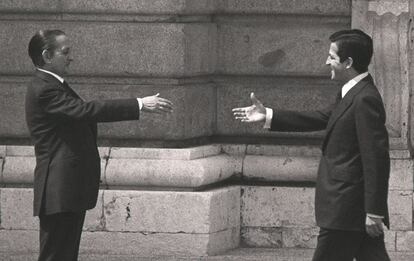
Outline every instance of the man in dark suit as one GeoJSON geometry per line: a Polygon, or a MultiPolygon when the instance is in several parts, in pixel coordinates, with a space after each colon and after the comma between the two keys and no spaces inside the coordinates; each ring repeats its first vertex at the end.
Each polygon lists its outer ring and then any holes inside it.
{"type": "Polygon", "coordinates": [[[68,67],[72,60],[70,54],[70,45],[68,37],[61,30],[47,30],[37,32],[30,41],[28,52],[36,68],[36,72],[27,89],[26,100],[26,121],[35,147],[36,165],[34,176],[34,215],[40,218],[40,248],[39,261],[77,261],[82,228],[85,216],[85,211],[96,206],[100,177],[100,159],[97,148],[97,122],[108,122],[130,120],[138,120],[141,112],[166,113],[172,111],[172,104],[169,100],[161,98],[156,95],[142,98],[84,101],[67,83],[62,77],[66,75],[68,67]]]}
{"type": "Polygon", "coordinates": [[[251,93],[252,106],[232,109],[235,117],[243,122],[257,122],[264,121],[266,127],[273,131],[308,131],[327,130],[322,147],[322,155],[318,171],[315,194],[315,210],[317,226],[321,227],[313,261],[351,261],[355,258],[360,261],[376,261],[389,260],[384,243],[383,224],[389,227],[387,200],[390,165],[388,135],[385,125],[385,110],[381,97],[368,72],[368,66],[372,57],[373,45],[371,37],[359,30],[347,30],[334,33],[330,38],[331,44],[326,64],[331,67],[331,79],[340,81],[344,84],[334,103],[323,110],[302,112],[279,110],[273,114],[273,110],[267,108],[251,93]]]}

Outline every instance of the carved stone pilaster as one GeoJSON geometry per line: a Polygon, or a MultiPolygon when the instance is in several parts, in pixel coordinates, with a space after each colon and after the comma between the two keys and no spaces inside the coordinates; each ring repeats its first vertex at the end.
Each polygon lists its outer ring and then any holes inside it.
{"type": "Polygon", "coordinates": [[[409,59],[408,32],[410,16],[409,15],[409,0],[353,0],[352,23],[352,28],[360,28],[372,36],[374,43],[374,54],[370,69],[379,90],[383,98],[385,104],[387,115],[387,126],[390,136],[391,148],[399,150],[410,149],[410,126],[413,122],[410,118],[410,98],[411,88],[409,82],[409,59]]]}

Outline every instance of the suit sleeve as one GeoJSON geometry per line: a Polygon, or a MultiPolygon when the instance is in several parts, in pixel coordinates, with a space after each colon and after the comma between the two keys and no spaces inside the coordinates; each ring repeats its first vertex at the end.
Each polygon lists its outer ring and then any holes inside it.
{"type": "Polygon", "coordinates": [[[292,111],[288,111],[282,110],[274,112],[271,124],[270,131],[287,131],[298,132],[315,131],[324,130],[326,127],[330,116],[335,105],[334,103],[326,108],[321,110],[313,111],[304,111],[300,112],[292,111]]]}
{"type": "Polygon", "coordinates": [[[372,96],[365,96],[355,101],[356,103],[356,127],[362,163],[364,184],[364,191],[365,209],[366,213],[382,216],[386,215],[387,204],[388,184],[390,166],[389,151],[388,134],[385,125],[385,111],[382,102],[379,98],[372,96]]]}
{"type": "Polygon", "coordinates": [[[59,118],[67,118],[79,120],[85,120],[99,122],[109,122],[131,120],[139,119],[139,107],[136,99],[128,99],[98,100],[86,102],[80,99],[73,97],[63,90],[55,87],[46,87],[39,95],[39,102],[44,111],[49,114],[59,118]]]}

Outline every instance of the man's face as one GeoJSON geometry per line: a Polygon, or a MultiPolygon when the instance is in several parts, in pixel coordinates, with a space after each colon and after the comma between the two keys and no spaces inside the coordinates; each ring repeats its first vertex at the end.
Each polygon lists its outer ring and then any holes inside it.
{"type": "Polygon", "coordinates": [[[331,69],[331,79],[334,80],[342,80],[346,79],[344,74],[347,67],[346,62],[345,60],[343,63],[340,62],[340,58],[337,53],[338,53],[338,47],[337,45],[334,41],[330,46],[329,53],[328,57],[326,61],[326,65],[329,65],[331,69]]]}
{"type": "Polygon", "coordinates": [[[51,53],[49,58],[45,66],[45,69],[47,69],[55,73],[60,76],[66,75],[67,73],[68,68],[72,60],[71,56],[70,55],[70,47],[68,38],[64,35],[60,35],[56,37],[56,49],[51,53]]]}

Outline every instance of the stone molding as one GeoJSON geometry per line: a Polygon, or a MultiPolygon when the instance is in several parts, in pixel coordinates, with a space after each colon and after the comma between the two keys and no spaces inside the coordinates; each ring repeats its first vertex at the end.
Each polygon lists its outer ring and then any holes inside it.
{"type": "MultiPolygon", "coordinates": [[[[232,177],[237,177],[247,180],[266,182],[314,182],[321,154],[320,149],[316,146],[259,145],[225,144],[214,144],[202,146],[176,149],[170,148],[137,148],[99,147],[101,158],[101,186],[108,189],[115,189],[119,187],[152,188],[182,190],[195,189],[220,182],[232,177]]],[[[33,171],[35,167],[34,151],[32,146],[0,146],[0,159],[3,163],[0,175],[0,183],[8,186],[17,185],[30,185],[33,181],[33,171]]],[[[412,189],[413,177],[413,164],[409,150],[391,150],[391,168],[390,189],[401,190],[407,190],[412,189]]]]}

